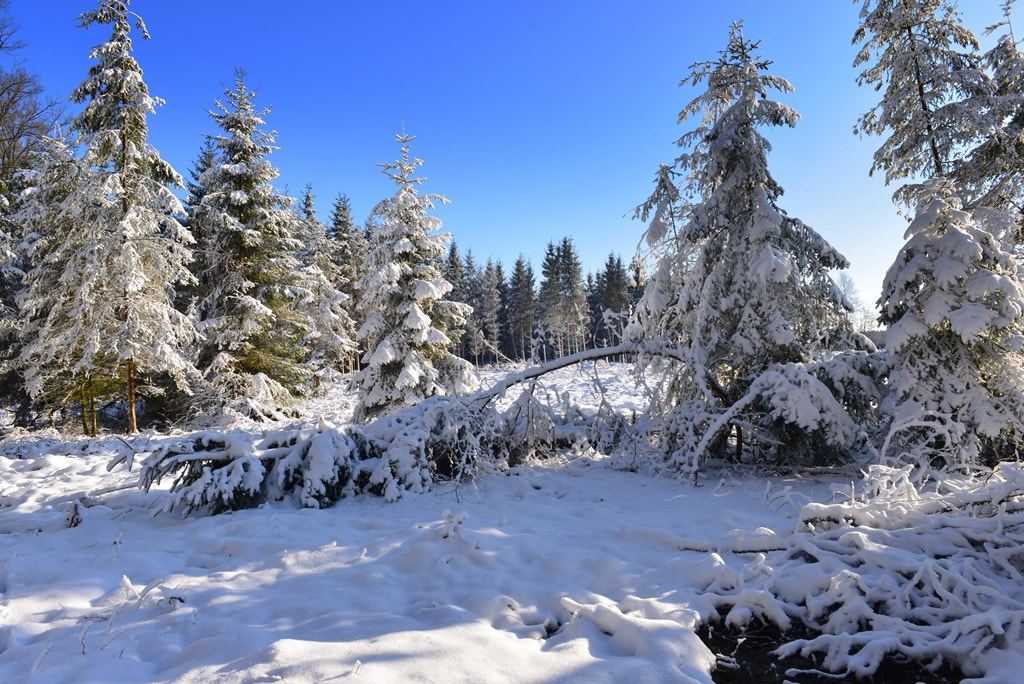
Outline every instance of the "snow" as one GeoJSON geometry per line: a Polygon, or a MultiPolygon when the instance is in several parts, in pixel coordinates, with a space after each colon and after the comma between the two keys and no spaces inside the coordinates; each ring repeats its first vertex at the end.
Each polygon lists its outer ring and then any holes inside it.
{"type": "MultiPolygon", "coordinates": [[[[948,651],[978,635],[998,633],[1005,646],[966,657],[995,683],[1024,666],[1019,646],[1024,603],[1020,578],[1000,577],[957,543],[962,535],[1013,569],[1022,514],[1015,498],[1024,487],[1024,471],[1012,465],[989,480],[986,500],[966,486],[939,496],[915,489],[909,472],[876,467],[871,483],[853,496],[850,474],[764,478],[724,471],[701,487],[615,467],[615,459],[593,452],[564,452],[463,483],[443,483],[388,504],[382,497],[354,496],[326,509],[306,508],[290,497],[238,512],[185,518],[163,509],[170,492],[138,489],[139,468],[107,465],[152,451],[184,436],[151,434],[69,441],[53,433],[10,434],[0,442],[0,681],[37,682],[316,682],[352,677],[364,682],[709,682],[715,656],[693,633],[698,624],[715,617],[740,626],[758,617],[786,624],[803,615],[825,618],[842,630],[824,647],[840,668],[866,672],[873,657],[901,639],[948,651]],[[950,616],[956,611],[925,595],[932,582],[955,594],[969,615],[954,618],[958,634],[942,642],[941,626],[915,627],[913,621],[950,616]],[[888,590],[905,601],[908,620],[874,614],[888,590]],[[1004,517],[973,517],[952,513],[987,501],[1002,501],[1004,517]],[[865,615],[876,617],[878,630],[847,629],[865,615]],[[850,656],[842,644],[856,642],[865,648],[850,656]]],[[[594,386],[594,365],[562,369],[539,380],[531,396],[592,406],[607,400],[619,407],[642,406],[643,387],[636,387],[626,365],[599,364],[603,388],[594,386]]],[[[345,445],[327,425],[348,422],[355,397],[339,388],[304,405],[298,423],[312,434],[303,498],[313,502],[345,445]]],[[[245,455],[261,436],[241,429],[233,433],[197,433],[196,441],[220,440],[233,455],[245,455]]],[[[399,440],[407,428],[398,414],[375,429],[399,440]]],[[[503,371],[480,371],[481,385],[501,380],[503,371]]],[[[796,641],[790,650],[814,649],[814,645],[796,641]]]]}

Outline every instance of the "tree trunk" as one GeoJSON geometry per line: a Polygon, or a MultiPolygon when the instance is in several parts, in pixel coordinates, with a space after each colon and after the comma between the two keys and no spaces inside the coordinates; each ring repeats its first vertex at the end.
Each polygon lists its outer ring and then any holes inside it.
{"type": "Polygon", "coordinates": [[[80,389],[80,409],[83,431],[84,436],[90,436],[89,428],[88,411],[88,403],[84,384],[80,389]]]}
{"type": "MultiPolygon", "coordinates": [[[[930,150],[935,168],[931,176],[942,176],[944,172],[942,160],[934,134],[933,119],[926,97],[924,80],[921,73],[920,64],[915,53],[913,60],[913,66],[915,82],[917,87],[919,103],[925,116],[926,124],[926,129],[930,150]]],[[[916,53],[916,41],[912,31],[908,26],[906,30],[911,47],[911,51],[916,53]]]]}
{"type": "Polygon", "coordinates": [[[135,403],[136,405],[135,386],[135,372],[134,359],[130,358],[127,363],[127,391],[128,413],[128,434],[135,434],[138,432],[136,412],[135,403]]]}

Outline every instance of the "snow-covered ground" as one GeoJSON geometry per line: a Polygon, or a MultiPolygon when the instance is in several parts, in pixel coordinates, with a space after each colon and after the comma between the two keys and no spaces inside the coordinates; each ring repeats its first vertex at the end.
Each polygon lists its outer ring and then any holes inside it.
{"type": "MultiPolygon", "coordinates": [[[[154,514],[167,492],[135,489],[139,472],[106,467],[128,444],[118,437],[71,441],[44,435],[12,435],[0,442],[0,682],[401,682],[709,682],[715,657],[693,632],[698,623],[716,611],[736,622],[777,609],[797,615],[794,579],[808,590],[848,571],[834,563],[847,542],[836,530],[817,547],[808,536],[809,518],[822,529],[835,516],[859,527],[853,559],[859,566],[884,568],[861,573],[862,581],[890,582],[884,567],[920,564],[913,551],[894,542],[904,519],[912,521],[921,501],[899,508],[893,501],[873,508],[824,506],[851,486],[849,478],[804,475],[770,479],[721,473],[701,486],[610,468],[608,458],[567,454],[460,485],[445,484],[426,494],[408,494],[393,504],[367,495],[344,499],[328,510],[301,509],[290,499],[213,517],[154,514]],[[832,554],[813,565],[802,558],[822,549],[832,554]]],[[[995,682],[1009,681],[1024,665],[1019,649],[1024,597],[1012,577],[1004,584],[973,574],[993,613],[988,622],[1003,630],[1003,643],[972,661],[995,682]]],[[[352,399],[340,392],[306,405],[308,422],[344,420],[352,399]]],[[[550,389],[585,398],[592,389],[588,376],[567,370],[550,389]]],[[[638,402],[629,378],[615,367],[616,375],[606,387],[621,403],[638,402]]],[[[1008,510],[997,534],[1018,535],[1020,512],[1008,510]]],[[[916,578],[902,589],[908,603],[927,579],[916,578]]],[[[133,442],[137,450],[159,443],[161,436],[143,435],[133,442]]],[[[946,536],[942,554],[955,559],[956,540],[946,536]]],[[[1007,574],[1024,559],[1010,556],[1007,574]]]]}

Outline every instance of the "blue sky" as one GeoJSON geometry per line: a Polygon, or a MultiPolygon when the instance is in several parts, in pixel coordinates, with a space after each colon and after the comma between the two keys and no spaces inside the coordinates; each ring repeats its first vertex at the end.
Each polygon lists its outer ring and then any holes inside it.
{"type": "MultiPolygon", "coordinates": [[[[295,197],[311,182],[324,219],[336,194],[347,193],[359,222],[394,189],[376,165],[399,156],[395,135],[403,128],[416,137],[411,152],[422,160],[423,191],[445,195],[452,203],[435,211],[464,253],[471,249],[480,263],[493,256],[509,269],[520,252],[539,270],[546,243],[571,235],[588,271],[599,271],[610,251],[631,258],[645,227],[625,216],[649,195],[656,168],[679,154],[674,142],[689,126],[676,124],[677,114],[698,92],[678,85],[694,62],[716,58],[726,41],[730,22],[743,19],[746,37],[761,40],[761,55],[775,61],[772,72],[791,81],[796,92],[778,98],[803,115],[796,128],[771,130],[770,170],[786,191],[779,206],[817,230],[848,257],[862,300],[875,301],[885,272],[901,245],[906,224],[896,211],[881,177],[867,175],[877,138],[860,140],[851,133],[856,117],[875,103],[874,91],[856,86],[852,40],[860,4],[841,0],[720,0],[712,3],[687,0],[404,1],[134,0],[129,8],[142,16],[153,38],[148,42],[135,35],[136,54],[151,92],[167,102],[150,120],[150,142],[186,177],[200,147],[202,134],[217,132],[207,112],[233,82],[234,68],[246,68],[248,85],[257,89],[256,105],[271,107],[266,127],[277,131],[279,150],[269,158],[282,173],[277,185],[295,197]]],[[[89,49],[108,38],[106,27],[78,28],[75,16],[96,6],[86,0],[11,0],[10,12],[27,47],[20,55],[52,93],[62,98],[86,76],[89,49]]],[[[998,0],[971,0],[963,18],[976,33],[999,18],[998,0]]]]}

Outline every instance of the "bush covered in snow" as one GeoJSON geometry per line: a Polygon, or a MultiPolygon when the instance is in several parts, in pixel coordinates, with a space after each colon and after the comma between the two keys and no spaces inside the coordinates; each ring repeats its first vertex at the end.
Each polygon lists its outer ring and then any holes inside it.
{"type": "Polygon", "coordinates": [[[856,496],[843,503],[809,503],[801,509],[798,527],[790,536],[767,532],[720,546],[706,560],[705,594],[712,607],[712,620],[723,620],[729,626],[744,629],[755,619],[775,624],[785,632],[798,622],[817,635],[794,640],[779,647],[778,655],[817,655],[822,671],[860,678],[874,674],[886,656],[924,662],[929,669],[949,664],[969,675],[983,673],[983,658],[990,651],[1015,648],[1024,636],[1024,466],[1004,463],[986,478],[948,478],[926,489],[915,484],[913,467],[872,466],[856,496]],[[742,553],[754,556],[737,572],[723,561],[723,553],[742,553]]]}

